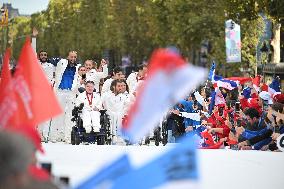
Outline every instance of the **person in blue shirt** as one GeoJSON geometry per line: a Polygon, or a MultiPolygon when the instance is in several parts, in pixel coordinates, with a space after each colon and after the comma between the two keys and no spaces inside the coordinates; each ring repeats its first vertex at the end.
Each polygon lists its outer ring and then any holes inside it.
{"type": "Polygon", "coordinates": [[[60,103],[63,110],[64,110],[64,114],[52,120],[52,122],[49,134],[49,140],[53,142],[63,141],[67,143],[71,142],[71,134],[72,126],[75,124],[71,122],[72,114],[72,109],[74,108],[75,96],[77,92],[80,85],[82,79],[78,73],[78,69],[81,65],[76,63],[77,59],[77,51],[70,51],[66,59],[61,59],[57,64],[55,72],[55,89],[57,97],[60,103]]]}

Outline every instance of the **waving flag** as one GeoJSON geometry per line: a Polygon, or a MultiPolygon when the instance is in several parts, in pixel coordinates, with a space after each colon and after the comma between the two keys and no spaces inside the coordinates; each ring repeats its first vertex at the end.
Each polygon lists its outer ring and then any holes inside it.
{"type": "Polygon", "coordinates": [[[280,87],[279,79],[277,76],[276,79],[275,77],[270,85],[269,84],[268,92],[272,94],[279,93],[281,92],[280,87]]]}
{"type": "Polygon", "coordinates": [[[213,79],[214,81],[215,69],[215,63],[213,60],[208,76],[208,80],[212,81],[213,79]]]}
{"type": "Polygon", "coordinates": [[[209,107],[209,114],[211,114],[213,110],[215,105],[215,101],[216,91],[212,91],[210,97],[211,97],[209,107]]]}
{"type": "Polygon", "coordinates": [[[215,71],[216,65],[215,67],[215,63],[213,60],[213,62],[210,69],[208,76],[208,80],[210,80],[214,85],[215,83],[216,87],[221,87],[225,88],[229,90],[232,90],[238,86],[238,81],[228,80],[230,79],[225,79],[221,76],[215,75],[215,71]]]}
{"type": "Polygon", "coordinates": [[[230,78],[225,78],[226,80],[237,81],[241,84],[243,85],[244,84],[247,82],[250,82],[252,79],[249,77],[228,77],[230,78]]]}
{"type": "Polygon", "coordinates": [[[253,86],[256,91],[259,92],[260,88],[259,90],[260,85],[261,77],[262,76],[258,75],[256,77],[252,79],[253,86]]]}
{"type": "Polygon", "coordinates": [[[11,51],[10,49],[7,49],[4,56],[1,76],[0,89],[1,93],[0,94],[0,128],[4,128],[8,126],[9,125],[14,125],[15,121],[16,120],[17,120],[16,114],[17,110],[17,104],[15,101],[14,86],[13,86],[11,73],[9,69],[9,62],[11,51]]]}
{"type": "Polygon", "coordinates": [[[104,188],[111,188],[111,187],[114,183],[114,182],[124,175],[127,174],[133,170],[132,165],[131,167],[130,161],[127,155],[124,155],[120,157],[120,158],[113,162],[109,165],[103,168],[97,173],[88,178],[87,180],[79,184],[75,189],[85,189],[104,188]]]}
{"type": "Polygon", "coordinates": [[[147,78],[138,90],[138,95],[134,103],[128,113],[128,120],[122,126],[122,132],[131,140],[136,141],[148,133],[149,129],[154,128],[162,116],[167,112],[169,108],[174,106],[177,102],[185,96],[199,84],[203,82],[206,78],[206,69],[195,67],[186,63],[184,59],[178,54],[168,49],[159,49],[152,54],[149,66],[149,72],[147,78]]]}
{"type": "Polygon", "coordinates": [[[208,76],[208,80],[212,82],[213,83],[214,83],[219,80],[223,79],[223,77],[221,76],[215,75],[215,71],[216,67],[215,63],[213,60],[208,76]]]}
{"type": "Polygon", "coordinates": [[[145,189],[161,187],[172,188],[198,188],[199,184],[199,170],[198,161],[196,153],[197,142],[193,139],[195,138],[187,136],[180,141],[176,146],[147,164],[124,175],[118,178],[110,188],[115,189],[127,189],[125,188],[145,189]]]}
{"type": "Polygon", "coordinates": [[[209,108],[209,114],[211,114],[213,110],[215,105],[224,104],[226,104],[226,102],[223,95],[218,87],[217,88],[216,86],[215,91],[211,92],[211,98],[209,108]]]}
{"type": "Polygon", "coordinates": [[[232,90],[238,86],[238,83],[235,81],[228,80],[224,79],[220,79],[222,80],[219,80],[216,82],[218,87],[227,88],[225,89],[232,90]]]}
{"type": "Polygon", "coordinates": [[[17,100],[19,115],[19,123],[23,124],[32,125],[37,125],[61,113],[62,111],[53,91],[49,83],[46,78],[42,69],[38,63],[37,57],[31,45],[29,37],[27,39],[23,47],[18,61],[18,65],[13,80],[17,100]]]}

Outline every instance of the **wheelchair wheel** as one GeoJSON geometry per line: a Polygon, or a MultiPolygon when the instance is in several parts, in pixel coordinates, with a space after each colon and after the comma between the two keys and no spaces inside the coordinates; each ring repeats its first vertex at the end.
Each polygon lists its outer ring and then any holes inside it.
{"type": "Polygon", "coordinates": [[[104,145],[105,141],[105,137],[103,136],[97,136],[97,145],[104,145]]]}
{"type": "Polygon", "coordinates": [[[145,139],[145,145],[149,145],[150,143],[150,139],[151,138],[147,137],[145,139]]]}
{"type": "Polygon", "coordinates": [[[75,134],[73,129],[72,128],[71,135],[71,144],[74,145],[75,145],[75,134]]]}
{"type": "Polygon", "coordinates": [[[167,143],[167,138],[163,138],[162,140],[162,144],[165,146],[167,143]]]}
{"type": "Polygon", "coordinates": [[[75,134],[74,137],[75,145],[79,145],[80,143],[80,136],[77,134],[75,134]]]}

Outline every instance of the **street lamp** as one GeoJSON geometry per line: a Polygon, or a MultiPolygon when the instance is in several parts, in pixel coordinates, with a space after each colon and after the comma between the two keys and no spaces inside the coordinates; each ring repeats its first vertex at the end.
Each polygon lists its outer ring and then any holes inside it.
{"type": "Polygon", "coordinates": [[[269,50],[265,41],[260,49],[261,55],[261,61],[262,75],[265,76],[265,74],[263,72],[264,68],[264,64],[268,63],[268,54],[269,50]],[[263,54],[265,54],[265,56],[263,59],[263,54]]]}

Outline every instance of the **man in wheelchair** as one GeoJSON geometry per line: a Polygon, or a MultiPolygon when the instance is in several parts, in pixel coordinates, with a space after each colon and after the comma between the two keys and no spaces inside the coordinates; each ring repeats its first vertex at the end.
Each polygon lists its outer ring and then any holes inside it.
{"type": "Polygon", "coordinates": [[[102,108],[102,104],[100,96],[98,93],[94,92],[94,83],[91,81],[87,81],[85,85],[85,91],[79,94],[77,98],[75,103],[75,107],[72,112],[73,117],[72,121],[76,122],[76,126],[72,128],[71,139],[71,144],[78,144],[81,142],[94,143],[96,140],[98,144],[104,144],[105,141],[106,131],[101,128],[101,114],[100,112],[102,108]]]}

